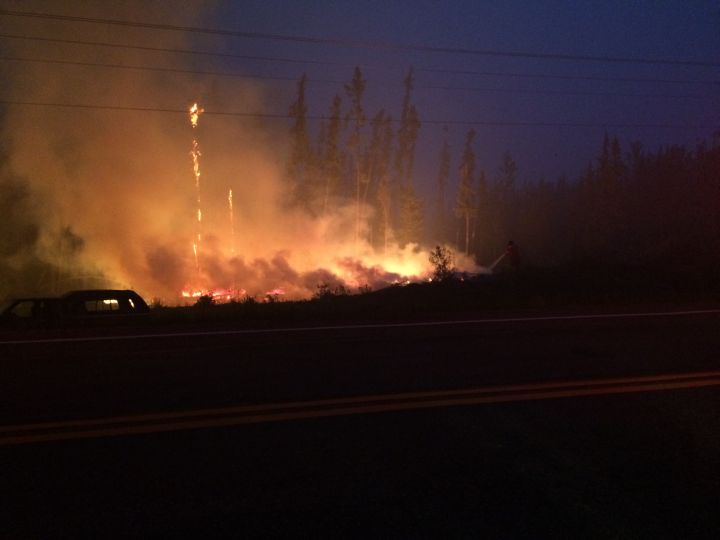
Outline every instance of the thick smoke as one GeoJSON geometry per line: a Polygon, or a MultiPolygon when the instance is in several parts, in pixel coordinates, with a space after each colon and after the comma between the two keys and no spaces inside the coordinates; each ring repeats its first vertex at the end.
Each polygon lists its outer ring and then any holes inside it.
{"type": "MultiPolygon", "coordinates": [[[[31,102],[109,106],[104,110],[60,107],[10,106],[5,113],[3,135],[12,144],[4,166],[10,176],[2,179],[3,240],[0,244],[0,271],[7,273],[19,254],[56,270],[52,290],[97,286],[100,274],[104,286],[133,287],[149,298],[159,298],[168,303],[180,302],[180,292],[231,289],[253,295],[280,290],[289,298],[310,297],[320,284],[341,284],[351,289],[362,286],[377,288],[410,277],[420,278],[428,273],[427,253],[411,247],[382,255],[355,240],[355,209],[336,204],[334,214],[314,219],[300,211],[287,209],[288,187],[283,178],[287,152],[286,125],[234,116],[214,115],[212,111],[276,112],[288,106],[270,98],[273,90],[247,80],[105,68],[16,62],[10,68],[5,98],[31,102]],[[191,244],[196,234],[196,194],[190,151],[193,138],[200,144],[202,236],[196,265],[191,244]],[[193,131],[187,114],[160,110],[186,110],[196,100],[207,110],[193,131]],[[231,231],[228,191],[233,190],[234,235],[231,231]]],[[[17,56],[110,64],[166,66],[202,70],[198,59],[169,54],[18,41],[13,52],[17,56]]],[[[190,43],[184,34],[114,28],[107,36],[102,25],[24,20],[17,24],[26,34],[75,39],[80,32],[85,41],[113,41],[171,48],[219,48],[219,42],[190,43]]],[[[204,21],[160,11],[165,3],[142,3],[143,20],[160,20],[169,24],[198,24],[204,21]]],[[[68,13],[135,19],[137,6],[125,3],[109,14],[104,2],[99,13],[83,2],[73,8],[65,4],[68,13]]],[[[32,9],[58,12],[57,4],[38,2],[32,9]]]]}
{"type": "Polygon", "coordinates": [[[33,214],[32,202],[27,184],[21,179],[3,175],[0,179],[0,213],[3,217],[0,223],[0,257],[7,259],[20,256],[29,251],[33,250],[37,243],[39,235],[39,228],[35,221],[33,214]]]}

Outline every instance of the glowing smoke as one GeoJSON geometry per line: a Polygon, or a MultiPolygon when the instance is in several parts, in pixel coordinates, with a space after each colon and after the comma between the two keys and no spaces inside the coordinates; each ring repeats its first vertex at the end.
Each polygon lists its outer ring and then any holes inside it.
{"type": "MultiPolygon", "coordinates": [[[[7,98],[49,103],[75,103],[151,109],[143,112],[43,107],[8,107],[3,135],[13,143],[5,167],[28,181],[21,203],[32,207],[12,229],[17,232],[11,239],[22,246],[2,246],[2,265],[25,249],[43,264],[54,265],[62,254],[69,274],[81,276],[104,274],[106,286],[133,287],[149,298],[158,297],[171,304],[188,285],[205,290],[237,288],[254,295],[283,291],[288,298],[310,297],[320,283],[344,285],[352,289],[366,285],[376,288],[411,277],[420,279],[430,272],[426,249],[393,249],[384,257],[362,244],[356,249],[355,206],[336,203],[334,213],[315,220],[299,210],[289,210],[279,202],[287,199],[287,184],[283,182],[287,126],[282,123],[264,124],[238,117],[212,115],[213,111],[275,112],[288,104],[266,101],[273,91],[255,83],[224,80],[222,86],[209,78],[88,67],[17,63],[7,75],[7,98]],[[197,97],[206,109],[202,123],[195,121],[189,134],[186,113],[156,112],[152,109],[187,110],[188,99],[197,97]],[[63,230],[77,240],[74,249],[54,249],[63,230]],[[203,143],[202,209],[200,203],[199,139],[203,143]],[[193,169],[186,150],[193,140],[193,169]]],[[[178,63],[177,57],[150,59],[126,50],[98,50],[79,47],[58,52],[57,57],[93,61],[101,54],[103,63],[178,63]]],[[[85,40],[107,41],[102,26],[53,23],[49,28],[31,20],[22,22],[29,34],[69,37],[81,30],[85,40]]],[[[17,42],[18,54],[53,57],[46,44],[17,42]]],[[[191,46],[174,35],[153,34],[154,45],[170,47],[191,46]]],[[[129,30],[117,40],[125,42],[150,39],[145,33],[129,30]]],[[[117,18],[132,17],[131,7],[115,7],[117,18]]],[[[178,14],[164,14],[164,22],[182,24],[178,14]]],[[[67,288],[91,285],[87,280],[72,281],[67,288]]],[[[372,215],[368,207],[362,216],[372,215]]]]}

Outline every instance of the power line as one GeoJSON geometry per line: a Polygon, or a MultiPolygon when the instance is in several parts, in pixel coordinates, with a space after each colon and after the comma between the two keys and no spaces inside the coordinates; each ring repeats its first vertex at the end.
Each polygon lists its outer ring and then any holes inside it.
{"type": "Polygon", "coordinates": [[[101,46],[103,47],[132,50],[186,54],[224,58],[241,59],[303,64],[333,65],[346,66],[353,65],[348,63],[281,57],[246,55],[189,49],[168,48],[138,45],[131,45],[106,42],[62,39],[58,38],[50,38],[0,33],[0,37],[11,39],[80,45],[89,46],[101,46]]]}
{"type": "MultiPolygon", "coordinates": [[[[258,80],[268,80],[288,82],[297,82],[298,78],[292,77],[253,75],[222,71],[196,70],[177,68],[171,68],[90,62],[0,56],[0,61],[35,63],[118,69],[192,75],[203,75],[258,80]]],[[[537,95],[580,96],[605,97],[656,98],[665,99],[719,99],[720,96],[708,95],[639,94],[627,93],[575,91],[562,91],[531,89],[532,90],[434,85],[416,85],[417,89],[452,91],[465,91],[489,93],[497,93],[537,95]]],[[[342,85],[345,81],[322,79],[307,79],[311,82],[342,85]]]]}
{"type": "Polygon", "coordinates": [[[555,60],[583,62],[620,63],[706,67],[720,67],[720,62],[708,61],[662,59],[635,57],[598,56],[546,53],[537,53],[526,51],[506,51],[487,49],[479,49],[444,47],[439,47],[420,44],[400,44],[377,41],[372,42],[335,38],[240,31],[131,21],[114,19],[86,17],[0,9],[0,15],[41,19],[87,23],[184,32],[275,41],[328,45],[344,47],[450,54],[555,60]]]}
{"type": "Polygon", "coordinates": [[[720,85],[720,81],[698,80],[668,79],[617,77],[566,75],[538,74],[532,74],[517,72],[495,72],[468,70],[446,69],[437,69],[415,68],[419,72],[426,72],[469,75],[508,77],[545,79],[572,80],[580,80],[596,82],[620,82],[645,83],[692,84],[720,85]]]}
{"type": "MultiPolygon", "coordinates": [[[[427,119],[420,122],[424,124],[437,125],[453,125],[495,127],[561,127],[584,128],[643,129],[713,129],[717,126],[704,125],[648,123],[602,123],[580,122],[516,122],[477,120],[427,119]]],[[[13,100],[0,100],[0,105],[41,107],[134,112],[147,112],[189,114],[187,109],[103,105],[68,103],[40,102],[13,100]]],[[[284,120],[294,118],[288,114],[257,113],[215,110],[206,110],[202,114],[210,116],[217,116],[284,120]]],[[[330,120],[325,116],[310,115],[305,118],[311,120],[330,120]]],[[[398,123],[399,119],[392,122],[398,123]]]]}
{"type": "MultiPolygon", "coordinates": [[[[263,76],[219,71],[195,70],[177,68],[168,68],[145,66],[139,66],[120,64],[109,64],[105,63],[42,59],[15,57],[8,57],[0,56],[0,61],[7,61],[64,65],[71,65],[83,67],[94,67],[118,69],[148,71],[167,73],[189,74],[196,75],[205,75],[262,80],[272,80],[297,82],[298,77],[263,76]]],[[[343,81],[321,80],[315,80],[318,82],[323,82],[337,84],[343,84],[343,81]]]]}
{"type": "Polygon", "coordinates": [[[418,85],[417,88],[453,91],[466,91],[492,93],[524,94],[539,95],[572,96],[605,97],[621,97],[650,99],[654,98],[669,99],[716,99],[720,100],[720,95],[695,95],[689,94],[685,95],[675,94],[644,94],[588,91],[563,91],[530,89],[514,89],[471,87],[460,87],[436,85],[432,85],[422,86],[418,85]]]}
{"type": "MultiPolygon", "coordinates": [[[[121,44],[107,42],[63,39],[0,33],[0,37],[10,39],[90,46],[97,46],[120,49],[172,53],[235,59],[251,60],[310,65],[317,65],[359,67],[375,69],[388,69],[400,70],[406,67],[373,65],[365,63],[361,64],[270,56],[245,55],[192,49],[183,49],[121,44]]],[[[423,68],[419,67],[415,71],[427,73],[471,75],[482,76],[569,80],[580,80],[596,82],[618,82],[668,84],[693,84],[720,85],[720,81],[681,79],[670,79],[594,76],[539,74],[516,72],[499,72],[455,69],[423,68]]]]}

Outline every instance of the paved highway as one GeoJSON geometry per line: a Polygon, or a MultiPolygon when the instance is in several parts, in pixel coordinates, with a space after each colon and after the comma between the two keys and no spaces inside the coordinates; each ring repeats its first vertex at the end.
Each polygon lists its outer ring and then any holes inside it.
{"type": "Polygon", "coordinates": [[[591,379],[553,383],[496,386],[458,390],[376,395],[347,398],[196,410],[168,413],[139,414],[132,416],[116,416],[96,419],[9,425],[0,427],[0,446],[128,435],[146,434],[205,428],[236,426],[244,424],[271,422],[446,407],[552,399],[630,393],[656,392],[678,389],[720,386],[720,371],[608,379],[591,379]]]}
{"type": "Polygon", "coordinates": [[[720,493],[720,377],[718,311],[557,316],[547,314],[424,324],[250,331],[242,328],[191,328],[181,332],[146,332],[120,338],[82,332],[38,340],[17,336],[0,344],[2,377],[0,381],[2,488],[13,496],[0,508],[0,538],[169,536],[218,537],[466,537],[714,538],[720,524],[716,502],[720,493]]]}
{"type": "Polygon", "coordinates": [[[228,328],[221,330],[192,327],[170,332],[142,329],[132,335],[116,336],[82,332],[29,339],[17,335],[0,343],[3,374],[0,384],[0,410],[2,417],[16,422],[47,421],[165,411],[409,392],[461,389],[499,384],[537,383],[568,380],[710,371],[718,368],[720,311],[679,311],[674,312],[617,314],[520,316],[423,323],[275,329],[228,328]]]}

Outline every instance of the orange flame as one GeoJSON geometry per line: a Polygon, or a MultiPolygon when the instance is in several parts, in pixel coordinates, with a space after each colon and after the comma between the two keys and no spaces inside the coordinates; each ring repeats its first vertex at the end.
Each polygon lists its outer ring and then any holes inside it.
{"type": "Polygon", "coordinates": [[[204,109],[200,108],[196,102],[189,108],[189,115],[192,127],[195,128],[197,127],[200,115],[204,112],[204,109]]]}
{"type": "MultiPolygon", "coordinates": [[[[193,138],[191,152],[195,182],[197,205],[197,241],[193,244],[193,248],[196,266],[196,270],[199,278],[200,270],[200,249],[202,238],[202,218],[201,201],[200,178],[201,175],[199,159],[201,154],[197,140],[193,138]]],[[[200,108],[196,102],[190,107],[189,114],[190,121],[193,129],[197,127],[200,114],[204,112],[204,109],[200,108]]]]}
{"type": "Polygon", "coordinates": [[[231,244],[230,248],[231,254],[235,255],[235,237],[234,222],[233,199],[233,193],[232,189],[229,189],[228,196],[229,213],[231,234],[231,244]]]}

